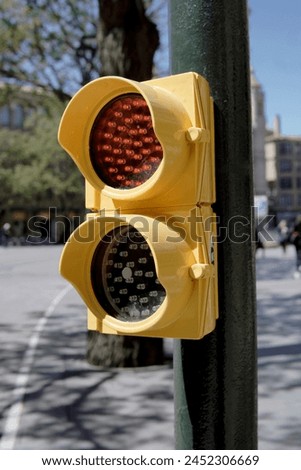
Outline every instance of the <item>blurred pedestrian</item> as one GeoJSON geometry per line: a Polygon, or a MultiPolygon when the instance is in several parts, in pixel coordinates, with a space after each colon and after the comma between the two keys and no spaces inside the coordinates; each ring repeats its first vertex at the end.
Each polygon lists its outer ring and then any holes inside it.
{"type": "Polygon", "coordinates": [[[0,231],[0,244],[4,246],[6,246],[8,245],[8,241],[10,236],[10,230],[11,226],[7,221],[3,226],[0,231]]]}
{"type": "Polygon", "coordinates": [[[289,241],[289,229],[286,220],[281,220],[278,225],[277,228],[279,233],[280,243],[284,253],[286,252],[286,248],[289,241]]]}
{"type": "Polygon", "coordinates": [[[296,220],[294,228],[291,237],[291,241],[294,245],[296,249],[296,271],[294,277],[297,278],[301,277],[301,216],[298,216],[296,220]]]}

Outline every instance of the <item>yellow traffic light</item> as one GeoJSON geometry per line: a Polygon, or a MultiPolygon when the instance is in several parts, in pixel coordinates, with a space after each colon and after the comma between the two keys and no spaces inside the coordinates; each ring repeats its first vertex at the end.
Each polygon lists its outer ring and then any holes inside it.
{"type": "Polygon", "coordinates": [[[213,106],[207,81],[194,72],[141,83],[117,77],[100,78],[83,87],[69,103],[62,118],[59,133],[59,142],[71,156],[86,179],[86,207],[92,211],[82,225],[75,230],[66,244],[61,258],[60,271],[77,289],[88,307],[88,328],[106,333],[183,338],[200,338],[214,329],[217,316],[217,265],[215,235],[215,220],[211,205],[215,199],[213,106]]]}

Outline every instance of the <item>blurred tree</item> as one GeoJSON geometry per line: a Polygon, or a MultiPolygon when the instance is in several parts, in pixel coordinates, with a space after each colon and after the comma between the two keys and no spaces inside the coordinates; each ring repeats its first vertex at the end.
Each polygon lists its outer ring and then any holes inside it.
{"type": "Polygon", "coordinates": [[[0,7],[1,38],[0,45],[0,77],[11,83],[28,84],[54,93],[60,100],[65,101],[87,82],[102,75],[114,74],[138,80],[150,79],[152,73],[154,54],[159,45],[159,36],[156,25],[148,18],[145,7],[152,7],[152,14],[157,17],[162,5],[162,0],[88,0],[84,2],[73,0],[2,0],[0,7]]]}
{"type": "Polygon", "coordinates": [[[52,99],[47,99],[43,97],[43,106],[33,108],[22,129],[14,129],[4,128],[0,129],[0,195],[1,205],[7,208],[22,207],[26,209],[36,209],[48,207],[49,203],[62,211],[83,206],[84,202],[84,186],[82,176],[74,168],[72,160],[67,158],[65,153],[58,144],[56,139],[58,125],[63,108],[62,104],[52,99]]]}
{"type": "Polygon", "coordinates": [[[97,52],[96,36],[98,12],[96,0],[88,0],[84,2],[71,0],[58,0],[54,2],[50,0],[2,0],[0,7],[1,39],[0,44],[0,76],[11,82],[22,84],[29,84],[54,93],[63,102],[83,85],[92,79],[98,77],[100,68],[97,52]]]}
{"type": "Polygon", "coordinates": [[[98,0],[100,12],[98,34],[99,54],[102,66],[101,71],[103,75],[118,75],[139,81],[150,79],[152,75],[153,63],[154,54],[159,46],[159,36],[157,28],[153,22],[146,16],[145,7],[142,0],[116,0],[113,2],[110,0],[98,0]]]}

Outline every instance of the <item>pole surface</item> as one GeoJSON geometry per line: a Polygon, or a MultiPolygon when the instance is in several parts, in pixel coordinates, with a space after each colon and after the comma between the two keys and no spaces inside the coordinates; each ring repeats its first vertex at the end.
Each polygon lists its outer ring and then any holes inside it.
{"type": "Polygon", "coordinates": [[[215,133],[217,202],[214,208],[219,222],[218,268],[219,272],[219,317],[215,331],[199,341],[181,340],[175,342],[174,366],[175,376],[175,429],[177,449],[257,449],[257,383],[255,279],[254,256],[251,217],[253,201],[249,68],[248,29],[248,14],[246,0],[170,0],[171,46],[172,74],[194,71],[208,79],[215,104],[215,133]]]}

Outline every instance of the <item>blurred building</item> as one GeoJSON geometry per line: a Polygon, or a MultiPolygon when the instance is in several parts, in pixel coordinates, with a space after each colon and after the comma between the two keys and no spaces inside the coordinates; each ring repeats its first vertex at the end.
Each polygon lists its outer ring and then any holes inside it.
{"type": "Polygon", "coordinates": [[[0,128],[7,128],[13,130],[23,130],[25,119],[31,114],[32,110],[38,105],[38,100],[36,106],[33,99],[36,95],[32,88],[24,86],[22,87],[10,87],[8,88],[4,82],[0,81],[0,128]]]}
{"type": "Polygon", "coordinates": [[[285,219],[291,222],[295,217],[301,213],[301,136],[294,136],[282,135],[281,130],[280,117],[276,116],[273,130],[267,136],[265,142],[266,172],[266,176],[269,190],[268,194],[271,211],[276,214],[277,220],[285,219]]]}
{"type": "Polygon", "coordinates": [[[253,160],[254,166],[254,184],[255,206],[266,200],[267,210],[269,214],[275,214],[275,224],[284,218],[288,221],[293,221],[297,215],[301,214],[301,136],[293,136],[283,135],[281,131],[281,123],[280,116],[275,117],[272,129],[267,129],[265,118],[265,96],[261,85],[256,78],[254,71],[251,69],[251,93],[252,127],[253,160]]]}

